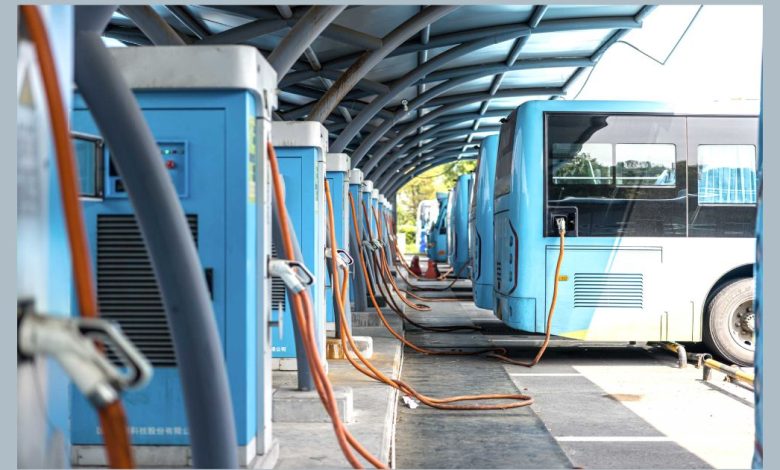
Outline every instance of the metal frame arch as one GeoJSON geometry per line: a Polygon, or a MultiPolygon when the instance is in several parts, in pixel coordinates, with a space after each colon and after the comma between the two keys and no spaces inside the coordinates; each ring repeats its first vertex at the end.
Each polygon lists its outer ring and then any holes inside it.
{"type": "Polygon", "coordinates": [[[325,6],[316,5],[309,8],[305,14],[296,23],[268,57],[268,61],[277,72],[277,83],[286,75],[299,58],[311,45],[325,28],[333,22],[347,5],[325,6]]]}
{"type": "MultiPolygon", "coordinates": [[[[308,120],[323,122],[333,111],[348,92],[377,65],[404,42],[431,24],[457,9],[460,6],[432,6],[426,8],[394,29],[382,39],[382,47],[364,53],[338,78],[336,82],[314,106],[309,115],[308,120]]],[[[387,94],[389,90],[382,92],[387,94]]]]}
{"type": "Polygon", "coordinates": [[[379,187],[380,191],[384,193],[393,196],[406,184],[413,179],[426,171],[445,164],[460,160],[476,160],[478,153],[468,153],[458,152],[442,156],[434,161],[428,162],[424,165],[406,174],[398,174],[398,177],[379,187]]]}
{"type": "MultiPolygon", "coordinates": [[[[462,99],[446,106],[442,106],[420,118],[405,126],[396,136],[392,138],[379,149],[366,164],[360,167],[364,173],[371,171],[379,163],[383,156],[389,152],[404,136],[408,135],[419,127],[429,124],[432,120],[449,112],[457,109],[465,105],[483,101],[488,97],[493,96],[486,92],[480,92],[478,93],[470,93],[463,95],[451,95],[454,97],[462,97],[462,99]]],[[[501,97],[516,97],[540,95],[560,95],[564,93],[563,88],[547,87],[520,88],[499,91],[501,97]]],[[[353,154],[353,159],[356,159],[355,155],[357,151],[353,154]]]]}
{"type": "MultiPolygon", "coordinates": [[[[443,65],[457,58],[488,46],[527,35],[532,32],[554,32],[574,30],[599,29],[614,29],[637,28],[642,25],[632,17],[601,17],[579,18],[543,21],[533,30],[527,25],[519,26],[513,31],[465,43],[450,49],[400,78],[393,85],[389,93],[379,96],[371,102],[371,106],[364,109],[340,135],[332,146],[332,151],[339,152],[351,141],[363,125],[369,122],[375,116],[377,111],[386,104],[399,93],[428,73],[438,69],[443,65]]],[[[354,161],[361,159],[353,156],[354,161]]]]}

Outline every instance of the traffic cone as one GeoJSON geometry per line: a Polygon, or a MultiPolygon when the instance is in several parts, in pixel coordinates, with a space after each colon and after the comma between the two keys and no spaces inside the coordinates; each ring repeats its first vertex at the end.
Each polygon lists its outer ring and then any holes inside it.
{"type": "Polygon", "coordinates": [[[420,264],[419,256],[415,255],[412,259],[411,262],[410,271],[414,273],[414,274],[418,276],[422,276],[422,272],[420,264]]]}
{"type": "Polygon", "coordinates": [[[438,279],[440,273],[436,261],[428,258],[428,266],[424,277],[430,279],[438,279]]]}

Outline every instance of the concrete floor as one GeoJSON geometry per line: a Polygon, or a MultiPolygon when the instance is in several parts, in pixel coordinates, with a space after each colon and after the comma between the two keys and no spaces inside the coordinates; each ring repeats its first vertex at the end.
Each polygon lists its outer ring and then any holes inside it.
{"type": "MultiPolygon", "coordinates": [[[[359,373],[345,360],[330,360],[328,376],[334,387],[350,387],[353,392],[354,419],[346,427],[362,445],[375,456],[386,462],[391,461],[393,431],[397,397],[393,389],[372,380],[359,373]]],[[[348,464],[338,445],[330,422],[315,422],[295,423],[274,421],[273,426],[274,437],[279,443],[279,456],[274,468],[283,469],[326,468],[348,468],[348,464]]],[[[374,354],[371,360],[376,367],[388,376],[397,377],[401,364],[401,345],[383,327],[369,327],[354,328],[354,335],[373,337],[374,354]]],[[[274,387],[294,387],[296,383],[296,372],[275,371],[273,377],[274,387]]],[[[389,318],[396,328],[401,328],[400,320],[389,318]]],[[[372,467],[364,461],[365,468],[372,467]]]]}
{"type": "MultiPolygon", "coordinates": [[[[676,367],[676,358],[667,352],[635,346],[616,347],[563,346],[559,344],[550,348],[539,365],[531,369],[502,363],[485,357],[451,358],[424,356],[406,350],[402,378],[419,384],[424,392],[450,394],[468,390],[480,393],[507,391],[507,383],[513,384],[515,389],[534,396],[535,403],[528,409],[511,413],[444,412],[420,408],[413,410],[401,407],[396,431],[398,468],[692,468],[749,468],[753,446],[753,393],[731,384],[703,382],[701,372],[692,366],[682,370],[676,367]]],[[[407,337],[418,344],[444,348],[458,345],[463,348],[491,345],[507,347],[513,357],[524,360],[534,356],[539,337],[524,335],[504,327],[489,311],[478,309],[470,302],[432,303],[433,312],[406,312],[420,322],[439,325],[472,323],[484,326],[486,334],[467,332],[439,334],[408,328],[407,337]]]]}

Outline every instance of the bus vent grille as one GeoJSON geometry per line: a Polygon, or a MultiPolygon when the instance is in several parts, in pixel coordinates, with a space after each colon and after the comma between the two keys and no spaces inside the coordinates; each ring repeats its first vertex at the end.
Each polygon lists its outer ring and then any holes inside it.
{"type": "Polygon", "coordinates": [[[639,273],[575,273],[574,278],[574,307],[639,308],[643,308],[643,275],[639,273]]]}
{"type": "MultiPolygon", "coordinates": [[[[287,307],[286,304],[286,287],[284,282],[281,278],[274,276],[271,281],[271,307],[274,312],[280,310],[285,311],[287,307]]],[[[272,258],[278,258],[278,253],[275,243],[272,242],[272,258]]]]}
{"type": "Polygon", "coordinates": [[[502,275],[502,264],[500,261],[496,261],[495,266],[495,270],[496,288],[500,291],[501,287],[502,275]]]}
{"type": "MultiPolygon", "coordinates": [[[[173,343],[159,290],[145,244],[133,215],[100,214],[97,219],[97,295],[101,317],[117,322],[125,334],[155,367],[177,367],[173,343]]],[[[198,224],[197,215],[187,215],[188,224],[196,244],[198,239],[198,224]]],[[[118,359],[113,351],[108,351],[109,359],[116,363],[118,359]]]]}

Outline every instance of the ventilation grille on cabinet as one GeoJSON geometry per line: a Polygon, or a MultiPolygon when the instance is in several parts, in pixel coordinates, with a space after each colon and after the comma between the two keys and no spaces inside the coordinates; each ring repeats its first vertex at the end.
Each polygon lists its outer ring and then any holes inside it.
{"type": "Polygon", "coordinates": [[[638,273],[575,273],[574,278],[574,307],[601,307],[624,308],[636,308],[641,309],[643,305],[643,275],[638,273]]]}
{"type": "MultiPolygon", "coordinates": [[[[176,367],[176,359],[172,340],[159,290],[145,244],[133,215],[110,215],[104,214],[97,217],[97,293],[101,317],[117,322],[125,334],[155,367],[176,367]]],[[[187,215],[187,221],[196,245],[198,241],[198,224],[197,215],[187,215]]],[[[108,348],[108,355],[112,361],[117,362],[116,354],[108,348]]]]}

